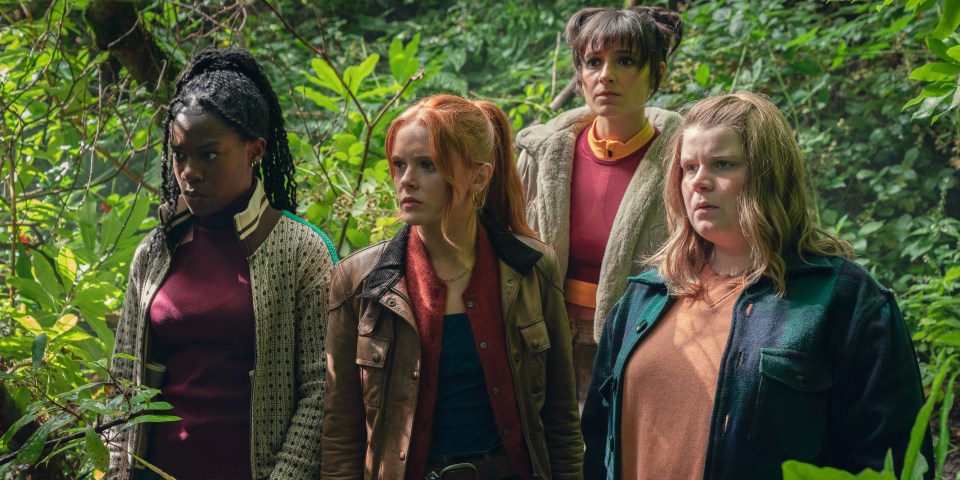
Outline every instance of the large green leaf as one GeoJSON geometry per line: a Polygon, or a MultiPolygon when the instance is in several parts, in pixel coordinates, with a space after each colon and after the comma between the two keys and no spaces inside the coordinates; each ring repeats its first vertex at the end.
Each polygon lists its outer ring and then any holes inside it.
{"type": "Polygon", "coordinates": [[[48,337],[46,333],[41,333],[35,337],[32,346],[32,367],[34,371],[39,369],[45,355],[47,345],[48,341],[48,337]]]}
{"type": "Polygon", "coordinates": [[[943,401],[940,411],[940,429],[937,443],[935,447],[936,469],[936,478],[942,478],[943,467],[947,458],[951,436],[950,431],[949,419],[953,405],[955,396],[955,392],[954,388],[956,379],[960,372],[954,372],[950,380],[947,384],[943,401]]]}
{"type": "Polygon", "coordinates": [[[830,467],[821,467],[793,460],[782,463],[783,480],[896,480],[895,474],[887,471],[877,472],[871,469],[866,469],[856,475],[849,472],[830,467]]]}
{"type": "Polygon", "coordinates": [[[35,464],[40,457],[44,449],[46,442],[51,434],[63,427],[75,421],[76,417],[71,413],[63,413],[45,422],[35,431],[30,435],[21,448],[16,458],[17,464],[26,464],[30,465],[35,464]]]}
{"type": "Polygon", "coordinates": [[[313,89],[305,86],[297,86],[295,90],[306,98],[310,100],[315,104],[320,107],[335,113],[339,112],[340,108],[334,103],[332,99],[313,89]]]}
{"type": "Polygon", "coordinates": [[[929,423],[934,407],[939,399],[942,384],[956,357],[950,357],[942,366],[932,382],[929,396],[917,416],[911,432],[907,449],[904,458],[904,467],[899,480],[914,480],[921,477],[927,471],[927,464],[920,451],[929,428],[929,423]]]}
{"type": "Polygon", "coordinates": [[[103,441],[100,437],[90,426],[85,431],[85,443],[86,455],[91,464],[98,470],[105,471],[109,468],[109,452],[103,441]]]}
{"type": "Polygon", "coordinates": [[[933,33],[934,38],[943,39],[951,35],[960,25],[960,0],[944,0],[944,7],[941,13],[940,19],[933,33]]]}
{"type": "Polygon", "coordinates": [[[420,33],[418,33],[404,46],[399,37],[395,37],[391,43],[388,51],[391,74],[398,83],[404,83],[417,72],[420,67],[420,63],[417,57],[417,53],[419,49],[420,37],[420,33]]]}
{"type": "Polygon", "coordinates": [[[73,251],[66,247],[62,247],[59,252],[56,263],[57,267],[57,271],[66,285],[72,285],[76,279],[77,271],[77,262],[73,251]]]}
{"type": "Polygon", "coordinates": [[[352,66],[345,69],[344,76],[344,80],[348,85],[352,93],[356,94],[363,80],[373,72],[379,60],[379,54],[373,53],[357,66],[352,66]]]}
{"type": "Polygon", "coordinates": [[[932,82],[949,79],[960,74],[960,65],[943,62],[936,62],[923,65],[917,68],[910,74],[909,78],[915,80],[932,82]]]}
{"type": "Polygon", "coordinates": [[[44,409],[40,408],[41,405],[36,405],[32,408],[28,408],[24,414],[17,420],[7,430],[0,439],[0,451],[7,451],[10,447],[10,442],[16,434],[24,427],[46,413],[44,409]]]}
{"type": "Polygon", "coordinates": [[[332,66],[325,60],[321,58],[315,58],[310,62],[317,76],[318,84],[340,95],[345,95],[346,91],[342,82],[341,82],[332,66]]]}

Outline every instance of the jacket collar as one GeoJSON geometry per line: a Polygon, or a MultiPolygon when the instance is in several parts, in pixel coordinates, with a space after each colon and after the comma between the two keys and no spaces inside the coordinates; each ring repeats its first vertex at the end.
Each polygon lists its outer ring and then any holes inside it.
{"type": "MultiPolygon", "coordinates": [[[[255,188],[246,208],[234,216],[234,227],[245,256],[251,256],[266,239],[282,215],[280,211],[273,208],[270,204],[260,180],[255,178],[255,188]]],[[[178,198],[167,239],[167,245],[172,250],[178,245],[183,237],[189,230],[195,217],[188,209],[182,194],[178,198]]],[[[165,221],[169,215],[169,207],[165,204],[160,206],[159,213],[161,221],[165,221]]]]}
{"type": "MultiPolygon", "coordinates": [[[[791,254],[785,257],[786,269],[786,275],[791,276],[833,268],[833,266],[828,258],[810,253],[801,258],[799,254],[791,254]]],[[[629,278],[628,281],[639,283],[654,287],[666,287],[665,281],[661,276],[657,268],[649,268],[640,274],[629,278]]]]}
{"type": "MultiPolygon", "coordinates": [[[[359,297],[374,300],[378,299],[397,283],[403,275],[406,267],[405,262],[405,257],[410,234],[412,230],[409,225],[405,225],[395,236],[388,241],[383,251],[372,268],[365,286],[359,297]]],[[[481,217],[481,225],[486,230],[494,251],[499,259],[522,275],[528,274],[544,254],[527,245],[517,238],[508,230],[485,217],[481,217]]]]}

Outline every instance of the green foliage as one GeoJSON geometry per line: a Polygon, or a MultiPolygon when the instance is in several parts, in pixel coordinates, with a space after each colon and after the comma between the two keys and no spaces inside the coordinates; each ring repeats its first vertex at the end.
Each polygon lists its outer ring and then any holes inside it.
{"type": "Polygon", "coordinates": [[[173,407],[169,403],[153,400],[160,391],[141,385],[134,385],[128,380],[117,380],[111,376],[107,367],[108,359],[84,363],[80,368],[84,377],[75,388],[59,393],[56,385],[51,385],[49,380],[61,366],[57,361],[63,353],[46,351],[46,333],[35,336],[32,369],[21,368],[4,374],[0,384],[29,391],[32,397],[40,399],[27,406],[23,415],[0,438],[0,451],[15,450],[0,457],[0,473],[11,467],[19,469],[46,462],[65,451],[84,449],[86,461],[75,467],[78,473],[106,472],[108,464],[108,450],[104,442],[108,429],[114,428],[112,435],[138,423],[153,422],[166,422],[180,420],[177,416],[156,414],[173,407]],[[35,428],[19,448],[11,448],[11,442],[16,433],[42,419],[40,426],[35,428]],[[113,420],[101,421],[102,417],[113,420]]]}
{"type": "MultiPolygon", "coordinates": [[[[809,188],[818,220],[853,243],[862,263],[897,294],[931,385],[958,348],[960,253],[960,146],[957,81],[960,76],[960,38],[956,32],[960,0],[906,0],[903,7],[876,8],[882,2],[786,2],[779,0],[717,0],[681,3],[688,32],[664,84],[651,103],[674,110],[713,92],[748,89],[765,93],[788,114],[807,159],[809,188]]],[[[21,458],[81,477],[101,471],[105,460],[95,409],[116,411],[105,389],[110,382],[94,364],[109,356],[129,266],[136,244],[157,223],[153,213],[157,196],[162,82],[139,82],[109,54],[96,48],[93,33],[81,14],[91,1],[58,0],[0,4],[0,272],[6,288],[0,292],[0,381],[22,413],[11,430],[31,431],[30,454],[21,458]],[[71,423],[44,400],[49,396],[75,410],[85,404],[84,422],[71,423]],[[33,457],[36,445],[64,433],[79,436],[33,457]]],[[[516,129],[556,115],[549,105],[571,78],[571,57],[559,34],[571,12],[597,2],[508,0],[502,2],[361,0],[241,2],[227,4],[141,1],[139,20],[177,69],[201,46],[241,44],[263,60],[283,106],[300,184],[300,215],[332,236],[342,255],[390,236],[397,229],[396,204],[384,149],[386,128],[401,109],[418,97],[443,91],[485,97],[504,107],[516,129]]],[[[955,386],[952,375],[945,384],[941,410],[935,461],[939,472],[951,447],[946,421],[955,386]]],[[[793,464],[792,477],[842,474],[793,464]]],[[[22,448],[9,428],[0,443],[0,452],[22,448]]],[[[145,414],[130,421],[157,420],[145,414]]]]}
{"type": "MultiPolygon", "coordinates": [[[[942,116],[952,111],[956,112],[960,102],[960,91],[957,87],[960,73],[960,38],[956,31],[960,23],[960,1],[953,0],[908,1],[904,9],[912,12],[914,16],[925,15],[935,16],[939,11],[939,20],[934,28],[923,33],[925,43],[929,50],[936,55],[937,60],[915,68],[910,74],[909,79],[927,83],[919,94],[904,105],[904,109],[919,105],[913,117],[917,119],[931,117],[931,123],[935,122],[942,116]]],[[[887,5],[893,0],[887,0],[883,5],[887,5]]]]}

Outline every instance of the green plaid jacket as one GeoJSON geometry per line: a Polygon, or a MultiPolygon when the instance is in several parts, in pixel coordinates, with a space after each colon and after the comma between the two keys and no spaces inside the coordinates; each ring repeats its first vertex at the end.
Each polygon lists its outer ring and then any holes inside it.
{"type": "MultiPolygon", "coordinates": [[[[780,299],[766,276],[745,289],[736,301],[727,346],[722,356],[706,453],[691,452],[691,458],[705,458],[704,479],[782,479],[781,464],[790,459],[857,472],[865,468],[882,469],[887,449],[892,449],[899,470],[915,418],[924,400],[914,349],[893,294],[874,280],[860,265],[846,259],[807,256],[807,261],[787,260],[786,295],[780,299]]],[[[602,335],[581,424],[586,442],[585,479],[620,478],[620,418],[623,402],[621,386],[627,360],[673,303],[663,279],[653,270],[632,278],[625,294],[609,314],[602,335]]],[[[929,437],[923,452],[932,460],[929,437]]]]}

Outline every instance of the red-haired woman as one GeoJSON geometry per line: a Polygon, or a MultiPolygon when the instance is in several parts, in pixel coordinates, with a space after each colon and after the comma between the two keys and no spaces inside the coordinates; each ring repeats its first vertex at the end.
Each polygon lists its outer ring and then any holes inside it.
{"type": "Polygon", "coordinates": [[[523,196],[513,159],[509,120],[493,103],[442,95],[423,99],[403,112],[389,127],[386,149],[405,227],[391,239],[356,253],[339,264],[333,275],[327,350],[328,367],[323,438],[322,477],[327,480],[457,478],[468,470],[485,479],[557,479],[582,478],[583,443],[579,428],[571,358],[571,346],[556,260],[551,248],[536,240],[524,218],[523,196]]]}

